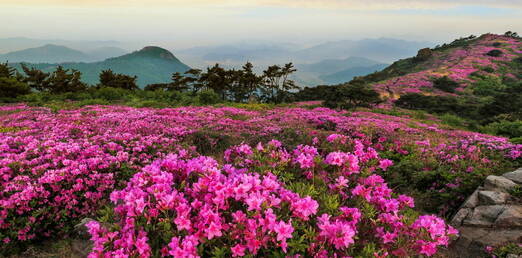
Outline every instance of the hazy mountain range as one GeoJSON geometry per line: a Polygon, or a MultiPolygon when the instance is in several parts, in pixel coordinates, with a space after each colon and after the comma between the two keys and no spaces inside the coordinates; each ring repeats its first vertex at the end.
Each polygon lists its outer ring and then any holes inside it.
{"type": "MultiPolygon", "coordinates": [[[[138,77],[137,82],[139,86],[143,87],[149,84],[167,82],[171,80],[172,73],[178,72],[182,73],[191,68],[179,60],[170,51],[157,47],[146,47],[142,49],[122,56],[107,59],[103,61],[87,63],[82,62],[54,64],[43,63],[35,64],[26,64],[30,67],[33,67],[48,72],[54,71],[59,64],[66,69],[74,69],[82,72],[82,80],[87,83],[94,85],[99,82],[99,75],[102,70],[110,69],[117,73],[120,73],[138,77]]],[[[14,66],[20,70],[21,66],[19,63],[14,66]]]]}
{"type": "Polygon", "coordinates": [[[182,65],[175,70],[170,71],[163,68],[151,68],[158,64],[155,59],[152,64],[142,63],[136,66],[126,66],[123,62],[119,62],[109,59],[115,57],[119,57],[115,60],[128,59],[123,55],[129,52],[122,48],[126,43],[114,41],[83,41],[45,40],[22,38],[0,39],[0,51],[6,54],[0,54],[0,62],[8,61],[12,63],[24,62],[37,64],[48,71],[60,63],[67,63],[62,66],[78,69],[83,72],[87,82],[92,82],[95,78],[94,73],[102,68],[106,69],[111,68],[117,72],[128,73],[132,75],[138,75],[140,84],[164,82],[164,78],[168,80],[173,72],[181,71],[185,64],[195,68],[203,69],[216,63],[228,68],[239,68],[248,61],[254,64],[256,72],[260,72],[269,65],[293,62],[298,70],[293,76],[294,81],[303,86],[313,86],[323,84],[336,84],[351,80],[355,76],[365,75],[383,69],[391,61],[415,55],[418,49],[434,45],[428,42],[399,40],[386,38],[358,40],[347,40],[323,43],[309,47],[288,43],[241,43],[225,45],[192,48],[179,50],[174,53],[179,59],[169,52],[182,65]],[[144,66],[155,75],[150,75],[138,70],[144,66]],[[159,76],[160,71],[165,71],[164,75],[159,76]],[[163,78],[156,81],[152,78],[163,78]],[[111,65],[117,65],[114,69],[111,65]],[[16,51],[6,52],[13,49],[16,51]]]}
{"type": "Polygon", "coordinates": [[[39,63],[52,63],[75,62],[91,62],[104,60],[108,58],[123,55],[128,52],[124,50],[116,47],[101,47],[85,52],[58,45],[48,44],[43,46],[16,51],[5,54],[0,54],[0,61],[39,63]]]}
{"type": "Polygon", "coordinates": [[[294,44],[244,43],[204,47],[196,47],[177,51],[176,55],[182,60],[193,67],[205,67],[217,63],[230,67],[238,68],[247,61],[254,63],[257,72],[269,65],[293,62],[299,70],[292,78],[302,85],[313,86],[321,84],[334,84],[351,80],[355,76],[365,75],[381,69],[388,63],[415,55],[420,48],[431,47],[436,44],[423,41],[410,41],[386,38],[378,39],[348,40],[329,42],[307,47],[299,46],[294,44]]]}
{"type": "Polygon", "coordinates": [[[109,40],[105,41],[97,40],[72,40],[50,39],[39,39],[20,37],[14,37],[10,38],[0,38],[0,54],[23,50],[30,48],[35,48],[50,44],[53,45],[66,46],[66,47],[86,52],[92,51],[96,49],[108,47],[115,47],[123,49],[133,49],[137,46],[129,46],[130,44],[117,41],[109,40]]]}

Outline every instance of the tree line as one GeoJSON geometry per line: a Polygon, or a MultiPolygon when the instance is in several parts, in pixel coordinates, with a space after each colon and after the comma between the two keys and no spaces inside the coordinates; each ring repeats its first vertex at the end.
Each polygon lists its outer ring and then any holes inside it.
{"type": "MultiPolygon", "coordinates": [[[[294,92],[299,88],[290,77],[296,70],[291,62],[282,66],[276,65],[269,66],[260,74],[255,73],[253,64],[248,62],[240,69],[227,69],[217,64],[204,70],[198,69],[191,69],[183,73],[177,72],[173,74],[170,82],[147,85],[143,90],[148,91],[173,92],[182,92],[193,94],[209,91],[214,92],[222,101],[245,102],[254,101],[268,103],[279,103],[293,101],[294,92]]],[[[47,72],[21,64],[22,73],[5,63],[0,63],[0,99],[13,99],[32,92],[43,92],[53,94],[76,93],[85,91],[93,88],[97,89],[107,87],[132,91],[141,91],[136,82],[138,77],[115,73],[111,69],[102,71],[99,75],[99,83],[95,85],[89,85],[81,81],[82,72],[72,69],[64,69],[61,65],[51,72],[47,72]]]]}

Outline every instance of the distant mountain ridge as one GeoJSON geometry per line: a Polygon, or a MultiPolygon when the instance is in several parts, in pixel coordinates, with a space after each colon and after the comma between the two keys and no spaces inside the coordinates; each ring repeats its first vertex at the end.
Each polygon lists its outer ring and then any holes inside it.
{"type": "Polygon", "coordinates": [[[43,46],[35,48],[31,48],[23,50],[11,52],[6,54],[0,55],[0,61],[19,62],[44,63],[47,62],[52,62],[59,63],[63,62],[84,61],[89,61],[89,56],[83,52],[66,47],[50,44],[48,44],[43,46]]]}
{"type": "Polygon", "coordinates": [[[84,52],[88,52],[100,48],[109,47],[126,48],[122,42],[115,41],[111,40],[71,40],[49,39],[38,39],[22,37],[13,37],[9,38],[0,38],[0,54],[4,54],[9,52],[13,52],[23,50],[30,48],[35,48],[50,44],[55,45],[64,46],[84,52]]]}
{"type": "Polygon", "coordinates": [[[331,85],[340,84],[344,82],[350,81],[356,77],[360,76],[364,76],[372,73],[380,71],[388,66],[388,64],[377,64],[369,66],[359,66],[350,68],[330,74],[322,75],[318,77],[326,84],[331,85]]]}
{"type": "Polygon", "coordinates": [[[316,63],[308,64],[300,64],[296,66],[297,70],[295,78],[300,82],[304,83],[312,81],[317,85],[332,85],[352,80],[355,76],[363,76],[374,72],[379,71],[388,66],[388,64],[383,63],[363,57],[349,57],[345,59],[327,59],[316,63]],[[304,82],[302,81],[304,77],[304,82]]]}
{"type": "MultiPolygon", "coordinates": [[[[258,73],[263,66],[293,62],[298,70],[292,78],[302,86],[313,86],[332,83],[319,78],[355,67],[366,67],[384,63],[390,63],[399,59],[415,55],[418,49],[435,45],[431,42],[421,41],[412,41],[384,38],[379,39],[345,40],[328,42],[308,47],[299,46],[287,44],[277,45],[267,43],[263,44],[243,43],[204,47],[195,47],[178,51],[181,58],[195,67],[203,68],[218,63],[228,67],[238,68],[248,61],[253,63],[258,73]],[[347,61],[353,63],[353,66],[343,66],[347,61]]],[[[361,69],[352,72],[358,76],[362,76],[374,72],[374,68],[367,70],[361,69]]],[[[350,79],[351,75],[334,80],[350,79]]]]}
{"type": "Polygon", "coordinates": [[[358,67],[365,67],[372,66],[377,64],[381,64],[383,63],[363,57],[353,56],[343,59],[326,59],[316,63],[308,64],[301,64],[297,65],[298,71],[307,72],[313,72],[319,74],[329,74],[339,72],[348,69],[358,67]]]}
{"type": "MultiPolygon", "coordinates": [[[[94,85],[98,83],[99,79],[99,75],[102,70],[112,69],[114,72],[138,77],[137,82],[141,88],[149,84],[169,82],[173,73],[178,72],[183,73],[191,68],[184,64],[169,51],[159,47],[149,46],[137,51],[117,57],[107,59],[99,62],[85,63],[75,62],[77,63],[43,64],[26,64],[30,67],[33,67],[48,72],[54,71],[58,66],[62,66],[66,69],[74,69],[82,72],[82,81],[94,85]]],[[[21,65],[16,63],[15,67],[21,70],[21,65]]]]}
{"type": "Polygon", "coordinates": [[[84,52],[64,46],[52,44],[47,44],[43,46],[11,52],[4,54],[0,54],[0,61],[5,62],[7,61],[12,62],[46,63],[82,62],[88,62],[101,61],[111,57],[113,57],[125,54],[128,51],[114,47],[105,47],[94,49],[88,52],[84,52]]]}

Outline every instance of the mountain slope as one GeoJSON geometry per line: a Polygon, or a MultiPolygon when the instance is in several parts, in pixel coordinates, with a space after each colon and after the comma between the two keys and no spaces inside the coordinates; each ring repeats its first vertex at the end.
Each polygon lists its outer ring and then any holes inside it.
{"type": "Polygon", "coordinates": [[[354,77],[367,75],[383,69],[389,65],[386,64],[377,64],[370,66],[363,66],[353,67],[340,71],[330,74],[318,76],[325,84],[331,85],[334,84],[338,84],[352,80],[354,77]]]}
{"type": "Polygon", "coordinates": [[[124,55],[128,53],[129,52],[125,50],[117,47],[101,47],[86,52],[90,57],[94,61],[101,61],[109,58],[116,57],[124,55]]]}
{"type": "Polygon", "coordinates": [[[44,63],[56,63],[78,61],[89,61],[91,58],[86,54],[80,51],[69,48],[68,47],[50,44],[48,44],[41,47],[31,48],[23,50],[11,52],[6,54],[0,55],[0,61],[19,62],[44,63]]]}
{"type": "Polygon", "coordinates": [[[396,99],[406,93],[422,93],[428,95],[440,95],[473,94],[473,88],[476,82],[485,78],[516,80],[522,80],[522,73],[514,62],[522,62],[522,39],[501,35],[485,34],[477,38],[463,38],[446,45],[429,50],[424,50],[425,58],[418,58],[414,57],[398,61],[381,71],[361,78],[385,95],[390,95],[391,99],[396,99]],[[434,87],[434,80],[445,76],[458,83],[455,93],[444,91],[434,87]]]}
{"type": "MultiPolygon", "coordinates": [[[[82,80],[87,83],[92,84],[97,84],[99,79],[99,73],[103,70],[111,69],[115,72],[139,77],[137,81],[139,86],[143,87],[149,84],[166,82],[170,81],[172,74],[176,72],[184,72],[191,68],[179,60],[170,52],[162,48],[149,46],[132,53],[98,62],[90,63],[73,63],[51,64],[30,64],[28,65],[48,72],[54,71],[59,64],[67,69],[74,69],[82,72],[82,80]]],[[[20,64],[16,66],[20,69],[20,64]]]]}

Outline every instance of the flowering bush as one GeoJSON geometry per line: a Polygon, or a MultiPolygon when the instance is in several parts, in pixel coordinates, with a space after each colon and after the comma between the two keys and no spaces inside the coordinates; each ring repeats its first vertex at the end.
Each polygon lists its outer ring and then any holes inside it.
{"type": "Polygon", "coordinates": [[[324,257],[366,254],[373,255],[383,255],[392,254],[398,256],[421,254],[430,256],[436,253],[438,246],[447,246],[450,236],[458,233],[441,219],[433,216],[414,216],[409,209],[414,206],[413,198],[403,195],[395,195],[382,178],[374,173],[378,166],[386,168],[392,164],[390,160],[381,160],[374,150],[356,141],[352,154],[340,151],[321,155],[314,146],[300,146],[290,153],[281,147],[281,143],[274,139],[265,146],[259,144],[254,148],[244,144],[225,151],[225,161],[231,163],[220,166],[213,158],[171,155],[146,167],[132,178],[125,189],[113,192],[110,197],[115,206],[111,223],[91,222],[88,226],[95,245],[90,257],[134,256],[147,257],[153,255],[188,257],[212,255],[228,256],[261,255],[312,255],[324,257]],[[285,178],[285,173],[293,173],[292,186],[280,181],[274,173],[282,173],[280,177],[285,178]],[[318,196],[317,200],[304,193],[307,189],[312,189],[329,195],[318,196]]]}
{"type": "Polygon", "coordinates": [[[365,112],[349,112],[320,108],[277,107],[252,110],[228,107],[186,107],[170,109],[135,108],[116,106],[90,106],[79,109],[58,111],[17,105],[0,107],[0,237],[2,254],[13,251],[18,246],[45,238],[58,238],[71,233],[72,227],[85,217],[95,217],[101,211],[106,215],[91,227],[94,236],[98,236],[96,252],[112,252],[126,254],[157,254],[196,250],[198,255],[207,255],[203,251],[226,255],[256,253],[261,255],[282,254],[354,255],[361,254],[396,255],[429,252],[436,246],[445,245],[447,233],[430,233],[423,224],[416,223],[418,213],[442,211],[441,215],[451,214],[466,195],[488,175],[506,172],[519,164],[522,146],[509,143],[508,139],[452,129],[439,125],[436,119],[423,120],[365,112]],[[430,205],[412,207],[413,201],[407,194],[430,205]],[[139,240],[140,251],[129,247],[128,243],[139,240]],[[233,190],[245,183],[258,187],[239,190],[233,190]],[[188,205],[185,210],[173,208],[172,203],[188,205]],[[257,229],[245,236],[247,227],[257,229]],[[200,157],[201,153],[212,157],[200,157]]]}

